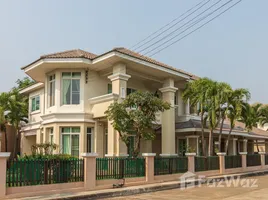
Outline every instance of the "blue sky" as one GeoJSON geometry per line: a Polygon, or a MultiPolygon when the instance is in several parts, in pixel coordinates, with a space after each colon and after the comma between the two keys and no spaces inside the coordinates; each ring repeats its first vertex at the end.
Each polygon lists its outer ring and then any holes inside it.
{"type": "MultiPolygon", "coordinates": [[[[21,67],[37,59],[40,55],[65,50],[80,48],[98,54],[119,46],[130,47],[179,15],[201,0],[137,0],[133,1],[123,0],[53,0],[41,1],[27,0],[21,1],[1,0],[0,5],[0,83],[0,92],[9,90],[17,79],[24,77],[21,67]]],[[[248,88],[252,95],[252,102],[259,102],[268,103],[267,82],[268,68],[268,27],[267,23],[268,15],[267,9],[268,5],[268,0],[244,0],[225,14],[200,30],[164,51],[153,57],[158,60],[202,77],[204,76],[229,83],[235,88],[248,88]]]]}

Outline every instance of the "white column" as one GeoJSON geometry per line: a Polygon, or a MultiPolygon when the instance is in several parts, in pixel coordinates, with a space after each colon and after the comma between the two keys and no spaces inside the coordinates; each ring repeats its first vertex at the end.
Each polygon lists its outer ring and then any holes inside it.
{"type": "Polygon", "coordinates": [[[184,103],[182,97],[182,92],[179,88],[177,94],[178,108],[178,114],[177,112],[178,116],[180,116],[184,115],[184,103]]]}
{"type": "MultiPolygon", "coordinates": [[[[127,90],[127,83],[128,79],[132,76],[126,74],[126,65],[122,63],[117,63],[117,64],[113,66],[113,74],[107,77],[112,81],[112,92],[119,95],[119,97],[118,101],[122,101],[126,96],[127,90]]],[[[122,154],[126,154],[127,152],[127,148],[125,144],[120,138],[119,134],[113,127],[111,123],[113,122],[109,121],[108,122],[108,156],[118,156],[122,154]]]]}
{"type": "Polygon", "coordinates": [[[233,138],[233,155],[237,155],[237,141],[238,139],[237,138],[233,138]]]}
{"type": "Polygon", "coordinates": [[[162,140],[162,154],[167,155],[174,155],[175,153],[175,142],[176,144],[175,135],[175,118],[174,99],[174,95],[177,90],[178,89],[174,87],[174,80],[172,79],[166,79],[164,83],[163,88],[159,89],[162,93],[163,100],[169,103],[170,103],[171,107],[169,110],[165,110],[162,114],[162,134],[161,132],[162,140]]]}
{"type": "Polygon", "coordinates": [[[94,135],[94,152],[96,152],[100,157],[104,157],[104,127],[103,123],[99,122],[95,122],[94,135]]]}
{"type": "Polygon", "coordinates": [[[190,115],[190,100],[188,99],[185,106],[186,106],[185,109],[185,113],[186,115],[190,115]]]}

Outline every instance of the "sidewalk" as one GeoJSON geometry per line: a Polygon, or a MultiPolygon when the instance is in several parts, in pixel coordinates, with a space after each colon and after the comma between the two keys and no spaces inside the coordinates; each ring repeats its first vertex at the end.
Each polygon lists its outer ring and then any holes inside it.
{"type": "MultiPolygon", "coordinates": [[[[113,189],[109,189],[94,191],[89,191],[70,193],[53,194],[49,195],[45,195],[30,197],[16,198],[12,198],[13,200],[17,199],[18,200],[53,200],[66,199],[70,200],[79,199],[79,200],[94,199],[112,197],[124,196],[138,194],[158,191],[171,189],[180,188],[183,183],[184,182],[176,181],[170,181],[172,182],[167,182],[150,184],[144,185],[127,187],[123,188],[113,189]]],[[[238,178],[236,177],[244,178],[252,176],[259,176],[263,175],[268,174],[268,171],[254,171],[256,172],[251,172],[235,174],[213,176],[209,177],[206,177],[205,182],[217,179],[217,180],[224,179],[227,177],[231,177],[238,178]]],[[[195,180],[191,182],[198,185],[199,181],[199,180],[195,180]]]]}

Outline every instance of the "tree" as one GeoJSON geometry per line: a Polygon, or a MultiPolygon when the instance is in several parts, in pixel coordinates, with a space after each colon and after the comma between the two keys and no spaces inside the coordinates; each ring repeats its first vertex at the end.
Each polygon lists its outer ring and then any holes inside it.
{"type": "Polygon", "coordinates": [[[227,105],[226,110],[226,115],[230,122],[230,128],[225,146],[225,151],[227,154],[230,138],[231,134],[233,129],[234,129],[236,121],[240,119],[241,117],[242,112],[244,108],[247,103],[246,103],[250,98],[250,94],[248,90],[246,89],[237,89],[233,91],[232,92],[230,96],[229,96],[227,105]]]}
{"type": "MultiPolygon", "coordinates": [[[[251,105],[247,103],[246,103],[243,108],[245,108],[242,111],[241,119],[240,121],[244,123],[246,128],[249,133],[254,127],[257,128],[259,123],[262,121],[262,117],[261,112],[262,104],[260,103],[258,103],[251,105]]],[[[259,151],[258,144],[256,140],[256,142],[258,151],[259,151]]]]}
{"type": "Polygon", "coordinates": [[[19,89],[23,89],[35,83],[35,81],[34,81],[28,77],[24,77],[23,79],[18,79],[16,82],[17,86],[14,88],[21,90],[19,89]]]}
{"type": "Polygon", "coordinates": [[[207,108],[208,92],[208,88],[212,86],[210,85],[214,82],[211,79],[207,78],[202,78],[194,81],[190,82],[186,85],[186,88],[183,93],[183,99],[185,102],[189,100],[190,100],[190,104],[191,106],[195,106],[199,105],[199,112],[198,110],[201,120],[201,128],[202,152],[204,156],[206,151],[205,149],[204,128],[205,126],[206,128],[206,121],[204,121],[205,113],[207,108]]]}
{"type": "Polygon", "coordinates": [[[28,111],[28,104],[25,103],[25,97],[19,94],[18,90],[14,89],[6,95],[7,100],[3,103],[2,101],[3,106],[5,109],[6,114],[6,118],[7,122],[11,125],[14,126],[17,132],[14,136],[14,141],[13,145],[14,145],[13,151],[11,155],[11,158],[14,158],[16,156],[17,150],[17,136],[19,135],[21,126],[21,122],[23,121],[27,123],[28,111]]]}
{"type": "Polygon", "coordinates": [[[219,119],[218,120],[220,124],[219,136],[218,140],[219,146],[219,151],[221,151],[221,143],[222,133],[224,122],[225,121],[229,104],[230,97],[233,91],[230,85],[226,83],[222,82],[220,83],[219,83],[217,88],[218,92],[217,92],[219,104],[218,103],[218,108],[219,116],[218,114],[219,119]]]}
{"type": "Polygon", "coordinates": [[[115,102],[110,105],[105,113],[107,116],[108,120],[112,121],[113,128],[118,131],[120,138],[126,145],[129,149],[129,136],[135,136],[134,149],[133,156],[137,157],[140,151],[140,143],[141,139],[150,140],[154,139],[155,136],[153,128],[153,122],[156,121],[156,113],[162,111],[170,109],[170,104],[157,97],[153,94],[149,92],[145,92],[137,91],[129,95],[121,102],[115,102]]]}
{"type": "Polygon", "coordinates": [[[0,107],[0,131],[3,135],[4,132],[5,136],[5,151],[7,151],[7,142],[6,127],[6,122],[7,124],[5,116],[5,111],[3,107],[1,105],[0,107]]]}
{"type": "Polygon", "coordinates": [[[263,105],[260,109],[260,122],[259,120],[260,126],[264,127],[264,125],[268,123],[268,105],[263,105]]]}
{"type": "MultiPolygon", "coordinates": [[[[23,80],[18,79],[16,83],[17,83],[17,86],[13,88],[8,92],[4,92],[0,94],[0,106],[2,111],[0,112],[4,113],[4,117],[5,118],[1,117],[0,125],[1,121],[5,120],[4,123],[7,124],[11,125],[15,127],[17,132],[14,136],[14,144],[13,142],[14,148],[10,158],[14,158],[16,154],[17,150],[17,139],[20,134],[21,123],[22,121],[27,122],[28,112],[28,97],[23,95],[19,94],[19,90],[20,90],[34,83],[32,80],[26,77],[27,78],[21,79],[23,80]]],[[[6,141],[6,147],[7,145],[7,139],[6,141]]]]}

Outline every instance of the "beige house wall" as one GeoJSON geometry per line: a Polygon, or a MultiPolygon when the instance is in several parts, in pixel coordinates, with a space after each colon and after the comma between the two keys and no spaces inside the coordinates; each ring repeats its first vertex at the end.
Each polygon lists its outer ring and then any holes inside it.
{"type": "Polygon", "coordinates": [[[34,136],[25,136],[23,133],[21,136],[21,146],[25,147],[21,149],[21,155],[31,155],[32,153],[31,149],[32,145],[35,145],[36,143],[36,138],[35,134],[34,136]]]}

